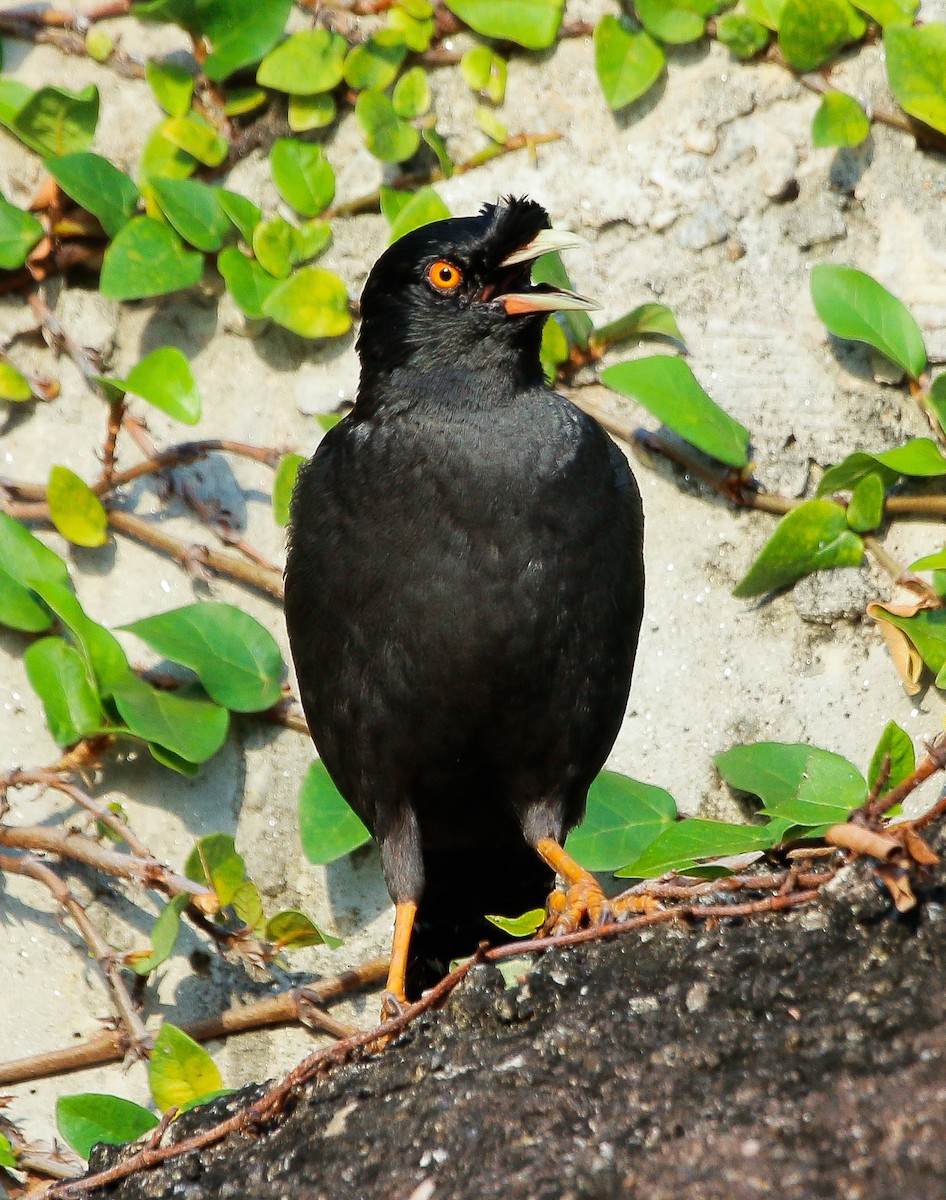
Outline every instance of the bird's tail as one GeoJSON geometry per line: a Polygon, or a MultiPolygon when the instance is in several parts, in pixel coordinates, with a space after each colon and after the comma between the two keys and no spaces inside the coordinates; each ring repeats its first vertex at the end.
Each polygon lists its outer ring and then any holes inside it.
{"type": "Polygon", "coordinates": [[[448,972],[451,961],[468,956],[484,941],[494,945],[509,941],[508,936],[484,918],[486,914],[514,917],[526,911],[543,906],[554,882],[554,874],[524,841],[499,847],[492,846],[480,856],[467,850],[425,854],[425,889],[418,906],[408,962],[406,989],[408,999],[416,999],[448,972]]]}

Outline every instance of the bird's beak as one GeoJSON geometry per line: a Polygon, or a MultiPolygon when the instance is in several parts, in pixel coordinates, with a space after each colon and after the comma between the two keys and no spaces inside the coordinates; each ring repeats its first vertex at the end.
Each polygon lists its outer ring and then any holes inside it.
{"type": "MultiPolygon", "coordinates": [[[[509,316],[532,313],[573,310],[592,311],[602,307],[595,301],[581,296],[574,292],[547,284],[536,285],[535,290],[519,293],[504,293],[497,298],[509,316]]],[[[587,247],[588,243],[576,234],[564,230],[542,229],[531,241],[505,258],[500,265],[505,268],[532,261],[547,253],[577,248],[587,247]]]]}

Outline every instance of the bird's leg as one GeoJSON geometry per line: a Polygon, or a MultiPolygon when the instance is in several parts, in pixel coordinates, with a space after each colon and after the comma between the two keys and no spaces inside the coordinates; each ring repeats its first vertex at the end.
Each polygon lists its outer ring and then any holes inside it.
{"type": "Polygon", "coordinates": [[[564,892],[556,890],[550,895],[547,906],[548,915],[542,932],[547,935],[556,936],[574,932],[583,924],[594,926],[630,911],[648,911],[660,905],[652,898],[645,896],[629,896],[617,903],[608,900],[594,876],[580,865],[551,837],[543,837],[534,846],[543,861],[564,880],[566,887],[564,892]]]}
{"type": "Polygon", "coordinates": [[[382,1020],[398,1015],[406,1003],[405,984],[408,953],[412,931],[417,910],[416,901],[410,900],[396,903],[395,924],[391,958],[385,991],[382,1001],[382,1020]]]}

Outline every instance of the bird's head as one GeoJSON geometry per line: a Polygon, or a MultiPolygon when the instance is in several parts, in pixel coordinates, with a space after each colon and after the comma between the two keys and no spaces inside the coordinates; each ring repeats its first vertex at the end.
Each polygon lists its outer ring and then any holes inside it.
{"type": "Polygon", "coordinates": [[[377,260],[368,278],[361,299],[362,324],[357,347],[362,361],[362,387],[406,365],[434,369],[443,364],[459,369],[492,370],[532,381],[541,377],[539,351],[543,322],[553,311],[598,308],[597,303],[549,284],[530,282],[533,260],[548,252],[584,245],[576,235],[551,229],[546,209],[531,199],[510,197],[497,204],[486,204],[477,216],[444,220],[423,226],[399,239],[377,260]]]}

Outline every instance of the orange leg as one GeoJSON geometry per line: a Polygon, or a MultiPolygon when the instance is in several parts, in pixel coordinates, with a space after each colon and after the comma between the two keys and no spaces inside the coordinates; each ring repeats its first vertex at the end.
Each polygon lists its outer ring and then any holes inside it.
{"type": "Polygon", "coordinates": [[[595,927],[624,912],[633,911],[648,911],[657,905],[653,899],[645,896],[628,898],[616,906],[606,898],[599,884],[592,874],[582,867],[552,838],[542,838],[535,847],[542,860],[564,880],[567,890],[553,892],[549,898],[547,907],[548,915],[542,933],[554,936],[573,932],[583,924],[595,927]]]}
{"type": "Polygon", "coordinates": [[[397,1014],[406,1003],[405,984],[407,960],[411,936],[418,905],[413,901],[405,901],[396,904],[394,936],[386,989],[382,1003],[382,1019],[386,1019],[397,1014]]]}

